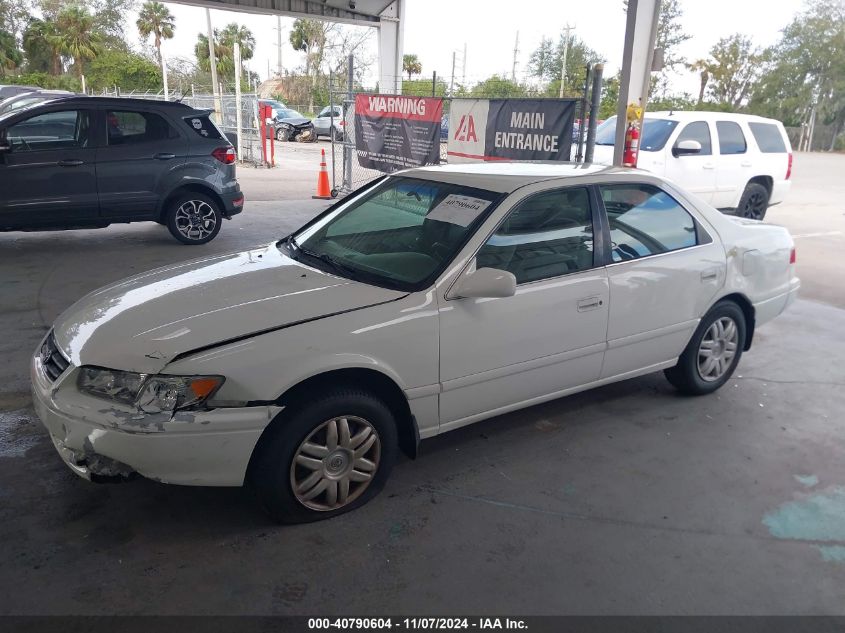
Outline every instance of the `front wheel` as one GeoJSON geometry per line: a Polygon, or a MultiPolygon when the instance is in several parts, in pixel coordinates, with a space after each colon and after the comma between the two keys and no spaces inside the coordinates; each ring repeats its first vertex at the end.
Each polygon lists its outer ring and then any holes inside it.
{"type": "Polygon", "coordinates": [[[673,386],[683,393],[690,395],[702,395],[714,392],[729,380],[740,360],[746,336],[746,320],[742,309],[733,301],[724,301],[717,304],[705,315],[678,361],[677,365],[664,371],[665,376],[673,386]]]}
{"type": "Polygon", "coordinates": [[[217,203],[207,195],[192,192],[178,197],[170,204],[166,217],[166,224],[171,234],[183,244],[194,245],[204,244],[214,239],[219,232],[222,224],[223,218],[217,203]]]}
{"type": "Polygon", "coordinates": [[[749,183],[744,191],[737,208],[737,215],[745,218],[757,220],[763,220],[766,214],[769,202],[769,192],[766,187],[758,183],[749,183]]]}
{"type": "Polygon", "coordinates": [[[271,517],[282,523],[304,523],[333,517],[365,504],[382,490],[392,468],[397,449],[397,437],[395,421],[389,408],[377,397],[365,391],[339,389],[313,401],[296,404],[282,412],[282,416],[260,441],[250,467],[248,481],[271,517]]]}
{"type": "Polygon", "coordinates": [[[280,127],[275,134],[276,140],[283,142],[287,142],[289,140],[289,136],[288,132],[284,129],[280,127]]]}

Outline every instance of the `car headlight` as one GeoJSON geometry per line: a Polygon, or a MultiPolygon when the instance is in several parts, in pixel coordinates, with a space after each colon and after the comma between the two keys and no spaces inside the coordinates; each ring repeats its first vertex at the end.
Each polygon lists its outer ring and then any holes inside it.
{"type": "Polygon", "coordinates": [[[77,383],[79,390],[93,396],[129,405],[134,405],[144,412],[151,413],[171,412],[196,407],[208,400],[222,385],[225,379],[221,376],[182,376],[152,375],[90,367],[82,367],[77,383]]]}

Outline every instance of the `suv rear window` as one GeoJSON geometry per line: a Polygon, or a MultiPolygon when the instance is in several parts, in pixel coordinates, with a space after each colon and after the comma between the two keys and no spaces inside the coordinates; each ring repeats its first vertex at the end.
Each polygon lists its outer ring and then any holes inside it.
{"type": "Polygon", "coordinates": [[[761,152],[764,153],[786,153],[786,147],[779,129],[776,124],[750,122],[749,127],[761,152]]]}
{"type": "Polygon", "coordinates": [[[216,139],[224,138],[221,133],[208,115],[197,115],[195,116],[187,117],[184,119],[188,126],[198,135],[205,138],[216,139]]]}

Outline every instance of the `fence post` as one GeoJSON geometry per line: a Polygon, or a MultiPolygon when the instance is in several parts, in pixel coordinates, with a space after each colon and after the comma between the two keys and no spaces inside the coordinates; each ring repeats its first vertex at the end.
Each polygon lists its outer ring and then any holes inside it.
{"type": "Polygon", "coordinates": [[[584,125],[585,123],[588,100],[588,93],[590,86],[590,75],[591,67],[589,64],[585,66],[585,77],[584,92],[581,101],[581,120],[578,132],[576,153],[575,158],[575,162],[582,162],[583,156],[584,125]]]}
{"type": "MultiPolygon", "coordinates": [[[[348,143],[348,139],[344,138],[344,171],[343,188],[347,191],[352,191],[352,146],[348,143]]],[[[353,93],[354,85],[354,59],[351,53],[348,58],[347,79],[347,102],[354,108],[354,97],[353,93]]]]}
{"type": "Polygon", "coordinates": [[[436,86],[437,74],[436,69],[434,72],[433,70],[432,81],[432,91],[431,95],[432,97],[436,97],[436,86]]]}
{"type": "Polygon", "coordinates": [[[336,174],[335,151],[335,143],[334,114],[333,74],[331,70],[329,72],[329,110],[330,126],[329,131],[331,144],[332,182],[332,190],[336,190],[336,174]]]}
{"type": "Polygon", "coordinates": [[[593,80],[590,111],[585,154],[585,162],[590,163],[593,161],[595,142],[596,129],[601,98],[603,68],[603,64],[595,64],[593,74],[593,80]]]}
{"type": "Polygon", "coordinates": [[[236,141],[237,160],[242,162],[242,145],[241,141],[242,135],[242,128],[241,75],[241,51],[239,42],[235,41],[234,46],[235,86],[236,129],[237,136],[236,141]]]}

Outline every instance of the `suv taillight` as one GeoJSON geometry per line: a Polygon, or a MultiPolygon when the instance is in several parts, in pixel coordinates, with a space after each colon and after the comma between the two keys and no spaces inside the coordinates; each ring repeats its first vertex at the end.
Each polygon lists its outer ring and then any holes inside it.
{"type": "Polygon", "coordinates": [[[789,152],[788,157],[788,166],[785,178],[787,180],[790,178],[792,169],[793,161],[793,156],[792,152],[789,152]]]}
{"type": "Polygon", "coordinates": [[[234,148],[230,145],[225,147],[219,147],[213,150],[211,154],[217,160],[225,164],[233,164],[236,159],[236,154],[234,148]]]}
{"type": "Polygon", "coordinates": [[[791,264],[795,264],[796,262],[796,249],[794,246],[791,250],[789,263],[791,264]]]}

